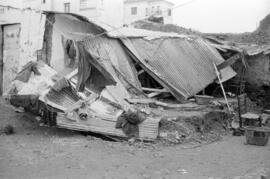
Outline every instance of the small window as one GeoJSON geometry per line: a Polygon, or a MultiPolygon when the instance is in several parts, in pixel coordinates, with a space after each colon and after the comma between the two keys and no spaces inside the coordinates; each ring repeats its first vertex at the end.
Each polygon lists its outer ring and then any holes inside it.
{"type": "Polygon", "coordinates": [[[64,11],[65,13],[69,13],[70,11],[70,3],[64,3],[64,11]]]}
{"type": "Polygon", "coordinates": [[[137,13],[137,7],[132,7],[131,9],[131,13],[132,15],[136,15],[137,13]]]}
{"type": "Polygon", "coordinates": [[[172,14],[172,10],[170,9],[168,9],[168,16],[171,16],[172,14]]]}
{"type": "Polygon", "coordinates": [[[145,16],[148,16],[149,15],[149,11],[147,7],[145,10],[145,16]]]}
{"type": "Polygon", "coordinates": [[[5,10],[5,8],[4,7],[0,7],[0,14],[4,14],[5,10]]]}
{"type": "Polygon", "coordinates": [[[160,6],[157,6],[157,14],[160,15],[162,14],[162,10],[161,12],[160,6]]]}
{"type": "Polygon", "coordinates": [[[101,0],[101,8],[104,8],[104,0],[101,0]]]}
{"type": "Polygon", "coordinates": [[[80,9],[83,9],[88,7],[88,0],[80,0],[80,9]]]}

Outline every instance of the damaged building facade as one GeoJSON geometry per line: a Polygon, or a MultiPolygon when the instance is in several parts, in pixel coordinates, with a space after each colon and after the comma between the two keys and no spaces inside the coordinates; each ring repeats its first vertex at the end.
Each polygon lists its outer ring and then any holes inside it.
{"type": "MultiPolygon", "coordinates": [[[[22,19],[13,24],[2,24],[1,29],[1,58],[3,66],[1,74],[2,81],[1,86],[3,94],[14,106],[20,106],[30,110],[41,116],[45,123],[73,130],[90,131],[114,136],[125,137],[136,136],[143,139],[150,140],[156,139],[159,134],[159,124],[161,116],[153,113],[147,103],[164,104],[157,99],[171,99],[178,104],[184,103],[202,91],[209,85],[217,82],[217,74],[215,68],[225,62],[222,56],[206,40],[199,37],[182,35],[171,33],[154,32],[130,28],[114,29],[107,25],[94,23],[81,16],[68,13],[45,12],[41,13],[31,10],[20,11],[22,19]]],[[[234,77],[236,74],[230,66],[225,66],[219,70],[220,81],[224,82],[234,77]]]]}

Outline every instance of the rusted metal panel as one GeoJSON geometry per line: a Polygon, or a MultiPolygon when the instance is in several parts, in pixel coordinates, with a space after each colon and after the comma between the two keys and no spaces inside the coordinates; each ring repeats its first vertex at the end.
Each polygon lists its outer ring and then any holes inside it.
{"type": "MultiPolygon", "coordinates": [[[[216,75],[214,70],[213,63],[218,65],[225,61],[218,53],[216,50],[211,47],[201,39],[197,38],[196,39],[174,38],[162,38],[150,41],[140,38],[134,38],[130,39],[124,39],[123,41],[126,46],[138,59],[146,68],[154,73],[163,83],[162,85],[170,91],[178,100],[185,99],[194,95],[201,91],[216,79],[216,75]]],[[[235,72],[229,67],[222,72],[229,73],[224,76],[230,77],[235,76],[235,72]]]]}
{"type": "Polygon", "coordinates": [[[137,90],[137,91],[141,91],[139,82],[136,75],[135,69],[132,68],[131,64],[131,60],[121,46],[117,39],[112,39],[101,37],[92,38],[90,37],[82,42],[87,52],[91,54],[96,60],[95,61],[101,65],[112,77],[116,83],[115,85],[106,86],[106,89],[116,98],[118,103],[125,109],[129,109],[129,104],[124,100],[131,97],[131,92],[127,89],[133,88],[137,90]],[[125,80],[121,79],[125,78],[125,80]]]}

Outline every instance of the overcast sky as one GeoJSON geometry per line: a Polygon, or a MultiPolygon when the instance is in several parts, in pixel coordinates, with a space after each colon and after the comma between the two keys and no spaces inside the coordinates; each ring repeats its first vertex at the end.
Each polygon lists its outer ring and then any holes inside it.
{"type": "MultiPolygon", "coordinates": [[[[249,32],[255,30],[259,23],[261,19],[265,17],[270,11],[270,0],[196,0],[191,3],[187,5],[178,8],[173,10],[174,19],[174,23],[184,27],[190,28],[204,32],[232,32],[236,33],[245,32],[249,32]]],[[[177,5],[192,1],[193,0],[169,0],[177,5]]]]}

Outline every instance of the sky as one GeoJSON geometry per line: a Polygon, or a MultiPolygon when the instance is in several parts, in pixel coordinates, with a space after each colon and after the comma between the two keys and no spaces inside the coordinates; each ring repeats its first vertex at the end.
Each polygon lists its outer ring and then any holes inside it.
{"type": "Polygon", "coordinates": [[[234,33],[250,32],[255,30],[259,24],[260,20],[262,20],[266,15],[270,13],[270,0],[168,0],[177,5],[182,4],[188,2],[192,2],[188,4],[180,7],[173,10],[174,23],[187,28],[191,28],[202,32],[215,33],[220,33],[218,32],[227,33],[231,32],[234,33]]]}
{"type": "MultiPolygon", "coordinates": [[[[270,0],[169,0],[177,6],[188,2],[192,2],[192,3],[182,6],[173,10],[173,15],[174,23],[187,28],[191,28],[202,32],[215,33],[220,33],[218,32],[227,33],[231,32],[234,33],[250,32],[255,30],[259,24],[260,20],[262,20],[270,11],[270,0]]],[[[0,4],[6,1],[10,3],[14,1],[16,5],[21,3],[17,3],[23,0],[0,0],[0,4]]],[[[109,0],[113,3],[115,0],[109,0]]]]}

